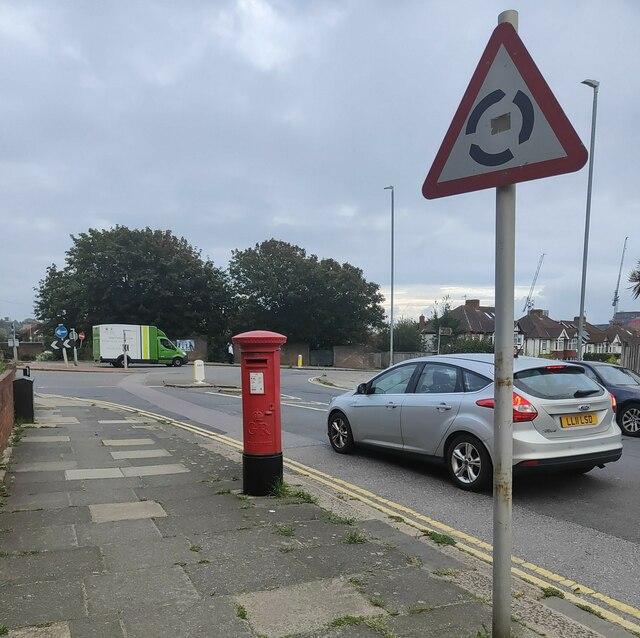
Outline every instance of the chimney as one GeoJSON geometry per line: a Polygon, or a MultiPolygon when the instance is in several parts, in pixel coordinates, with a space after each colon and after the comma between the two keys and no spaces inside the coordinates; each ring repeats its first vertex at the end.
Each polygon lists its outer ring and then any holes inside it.
{"type": "Polygon", "coordinates": [[[465,302],[465,306],[469,307],[478,308],[480,307],[480,300],[478,299],[467,299],[465,302]]]}
{"type": "Polygon", "coordinates": [[[419,317],[419,331],[422,332],[425,330],[425,323],[426,325],[425,318],[425,317],[422,313],[419,317]]]}
{"type": "Polygon", "coordinates": [[[529,311],[529,314],[532,315],[540,317],[544,316],[547,314],[545,310],[541,309],[533,309],[529,311]]]}

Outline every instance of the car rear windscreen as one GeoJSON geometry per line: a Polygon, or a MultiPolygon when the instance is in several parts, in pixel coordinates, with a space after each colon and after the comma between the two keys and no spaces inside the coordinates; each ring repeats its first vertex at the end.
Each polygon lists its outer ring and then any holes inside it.
{"type": "Polygon", "coordinates": [[[640,385],[640,378],[631,371],[623,368],[619,368],[611,366],[596,366],[597,371],[601,376],[605,382],[611,385],[625,385],[636,386],[640,385]]]}
{"type": "Polygon", "coordinates": [[[547,366],[549,367],[538,368],[520,371],[514,374],[514,386],[533,396],[545,399],[560,399],[581,398],[600,395],[605,391],[597,383],[589,378],[580,368],[568,366],[547,366]]]}

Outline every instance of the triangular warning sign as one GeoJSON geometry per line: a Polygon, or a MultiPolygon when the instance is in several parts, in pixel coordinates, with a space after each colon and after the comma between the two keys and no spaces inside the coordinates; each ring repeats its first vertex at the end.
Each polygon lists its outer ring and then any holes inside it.
{"type": "Polygon", "coordinates": [[[541,178],[578,170],[587,162],[587,152],[579,138],[512,25],[503,22],[494,30],[439,150],[423,186],[423,195],[429,199],[541,178]]]}

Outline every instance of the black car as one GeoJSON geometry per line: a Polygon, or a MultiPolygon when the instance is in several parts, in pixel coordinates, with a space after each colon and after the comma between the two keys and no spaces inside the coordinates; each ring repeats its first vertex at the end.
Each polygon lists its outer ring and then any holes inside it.
{"type": "Polygon", "coordinates": [[[617,403],[617,421],[623,433],[629,436],[640,437],[640,376],[629,369],[616,365],[591,361],[574,362],[584,367],[586,374],[599,383],[612,393],[617,403]]]}

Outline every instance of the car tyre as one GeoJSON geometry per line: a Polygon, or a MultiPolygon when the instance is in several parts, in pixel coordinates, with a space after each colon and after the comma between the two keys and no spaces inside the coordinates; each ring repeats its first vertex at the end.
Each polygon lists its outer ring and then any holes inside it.
{"type": "Polygon", "coordinates": [[[470,434],[458,434],[450,443],[447,449],[445,461],[450,477],[456,486],[466,491],[483,491],[490,485],[493,473],[492,462],[486,449],[479,439],[470,434]]]}
{"type": "Polygon", "coordinates": [[[632,404],[625,407],[620,413],[619,424],[621,429],[624,434],[633,437],[640,437],[640,405],[636,404],[632,404]]]}
{"type": "Polygon", "coordinates": [[[181,367],[183,364],[183,362],[181,358],[175,358],[173,361],[173,367],[181,367]]]}
{"type": "Polygon", "coordinates": [[[334,412],[331,416],[329,422],[329,438],[332,448],[337,452],[343,454],[349,454],[354,452],[355,445],[350,424],[346,416],[340,412],[334,412]]]}

